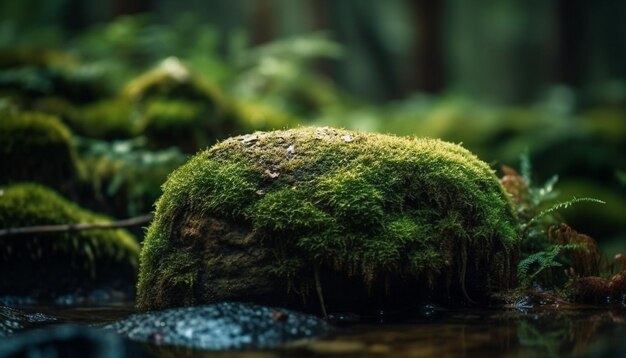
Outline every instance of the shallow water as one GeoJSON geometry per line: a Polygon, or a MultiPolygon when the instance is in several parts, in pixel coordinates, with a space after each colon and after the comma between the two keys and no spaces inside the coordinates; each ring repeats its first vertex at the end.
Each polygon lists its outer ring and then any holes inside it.
{"type": "MultiPolygon", "coordinates": [[[[337,327],[332,335],[316,340],[297,342],[279,350],[211,352],[144,344],[145,350],[158,357],[316,357],[328,356],[343,357],[419,357],[424,356],[447,357],[515,357],[520,356],[543,357],[576,356],[626,356],[626,308],[604,309],[578,307],[574,309],[543,308],[524,311],[514,309],[468,310],[446,311],[433,318],[420,320],[405,324],[362,324],[337,327]]],[[[113,307],[86,308],[68,307],[29,307],[25,311],[43,313],[59,318],[54,323],[73,323],[88,324],[114,321],[126,317],[134,311],[131,305],[121,305],[113,307]]]]}

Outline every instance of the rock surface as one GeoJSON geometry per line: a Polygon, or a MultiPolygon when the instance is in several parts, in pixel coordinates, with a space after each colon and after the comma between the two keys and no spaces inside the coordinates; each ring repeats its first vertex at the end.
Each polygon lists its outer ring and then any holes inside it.
{"type": "Polygon", "coordinates": [[[157,206],[155,219],[148,230],[141,256],[138,304],[141,309],[155,309],[237,300],[274,305],[319,305],[318,296],[323,296],[331,310],[381,309],[381,305],[413,304],[421,300],[452,300],[457,303],[485,300],[489,292],[506,287],[514,280],[518,227],[510,200],[490,167],[460,146],[438,140],[407,138],[326,128],[300,128],[291,130],[258,133],[230,138],[197,155],[169,176],[157,206]]]}
{"type": "Polygon", "coordinates": [[[238,303],[221,303],[214,305],[171,309],[134,315],[120,321],[105,325],[102,328],[114,331],[133,340],[147,343],[207,350],[253,349],[277,348],[295,340],[315,338],[329,333],[330,327],[322,320],[313,316],[279,308],[274,308],[238,303]]]}
{"type": "Polygon", "coordinates": [[[32,325],[48,322],[54,322],[56,318],[40,313],[27,313],[11,307],[0,305],[0,337],[7,336],[23,329],[28,328],[32,325]]]}

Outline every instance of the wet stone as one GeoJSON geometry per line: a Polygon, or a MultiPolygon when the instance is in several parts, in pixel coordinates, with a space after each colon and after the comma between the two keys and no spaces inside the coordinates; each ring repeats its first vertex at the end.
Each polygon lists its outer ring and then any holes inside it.
{"type": "Polygon", "coordinates": [[[102,326],[133,340],[160,345],[177,346],[203,350],[258,349],[275,348],[297,340],[315,338],[328,334],[331,328],[326,322],[314,316],[283,309],[238,303],[221,303],[213,305],[169,309],[167,310],[134,315],[122,320],[102,326]]]}
{"type": "Polygon", "coordinates": [[[52,322],[56,320],[56,318],[40,313],[28,313],[6,306],[0,306],[0,337],[8,336],[20,330],[44,323],[48,322],[52,322]]]}

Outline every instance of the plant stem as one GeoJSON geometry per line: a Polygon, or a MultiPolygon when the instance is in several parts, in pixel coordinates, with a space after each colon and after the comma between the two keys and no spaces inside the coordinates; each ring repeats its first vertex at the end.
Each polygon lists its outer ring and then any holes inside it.
{"type": "Polygon", "coordinates": [[[132,218],[106,223],[82,223],[72,224],[50,225],[46,225],[26,227],[0,229],[0,237],[9,236],[33,234],[43,234],[69,232],[98,229],[110,229],[128,227],[149,223],[153,218],[151,214],[148,214],[132,218]]]}

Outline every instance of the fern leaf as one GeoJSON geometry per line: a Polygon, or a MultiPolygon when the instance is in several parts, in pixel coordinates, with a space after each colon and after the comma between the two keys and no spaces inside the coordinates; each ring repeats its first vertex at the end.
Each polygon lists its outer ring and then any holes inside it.
{"type": "Polygon", "coordinates": [[[592,202],[601,204],[605,204],[605,202],[601,200],[594,198],[587,197],[579,198],[574,197],[573,199],[564,202],[560,202],[556,204],[549,208],[542,211],[538,214],[533,217],[527,224],[530,224],[543,217],[559,210],[567,208],[575,204],[583,202],[592,202]]]}

